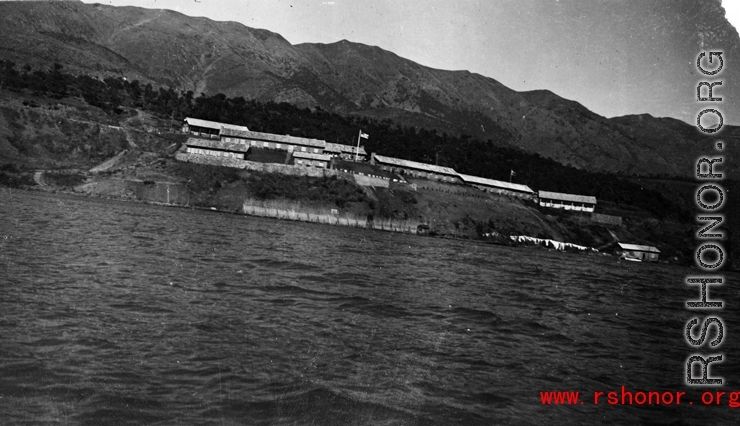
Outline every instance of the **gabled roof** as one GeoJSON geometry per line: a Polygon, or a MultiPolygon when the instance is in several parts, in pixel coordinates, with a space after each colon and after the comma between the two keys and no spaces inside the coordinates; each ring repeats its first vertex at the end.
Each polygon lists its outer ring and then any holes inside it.
{"type": "Polygon", "coordinates": [[[330,155],[322,154],[310,153],[298,152],[294,151],[292,155],[293,155],[294,158],[300,158],[316,160],[324,161],[328,162],[329,160],[330,162],[332,157],[330,155]]]}
{"type": "Polygon", "coordinates": [[[248,131],[248,128],[245,126],[239,126],[230,124],[211,121],[188,117],[183,120],[190,126],[194,126],[207,128],[218,129],[228,129],[248,131]]]}
{"type": "Polygon", "coordinates": [[[356,152],[360,155],[367,155],[367,154],[363,146],[360,146],[359,149],[355,146],[354,146],[339,144],[339,146],[342,152],[345,153],[354,155],[356,152]]]}
{"type": "Polygon", "coordinates": [[[645,252],[660,253],[660,250],[655,247],[651,246],[643,245],[628,244],[624,243],[618,243],[618,246],[624,250],[633,251],[640,251],[645,252]]]}
{"type": "Polygon", "coordinates": [[[462,174],[458,174],[462,180],[466,183],[471,183],[486,186],[505,189],[514,191],[527,193],[534,194],[534,191],[526,185],[518,184],[484,178],[475,176],[462,174]]]}
{"type": "Polygon", "coordinates": [[[561,193],[546,191],[539,191],[539,198],[551,199],[565,201],[593,204],[595,205],[597,201],[596,197],[571,194],[561,193]]]}
{"type": "Polygon", "coordinates": [[[324,152],[337,153],[341,153],[342,151],[340,144],[332,143],[327,142],[325,147],[324,148],[324,152]]]}
{"type": "Polygon", "coordinates": [[[450,175],[457,177],[458,175],[452,168],[433,165],[389,157],[381,156],[376,154],[374,157],[377,162],[395,166],[420,170],[427,172],[450,175]]]}
{"type": "Polygon", "coordinates": [[[325,152],[350,154],[354,155],[357,150],[359,155],[363,156],[367,156],[367,153],[362,145],[359,149],[355,146],[333,143],[327,143],[324,149],[325,152]]]}
{"type": "Polygon", "coordinates": [[[200,139],[191,137],[186,141],[186,145],[190,147],[195,147],[211,149],[232,151],[239,152],[248,152],[251,146],[242,144],[225,142],[218,140],[200,139]]]}
{"type": "Polygon", "coordinates": [[[323,148],[327,145],[326,141],[322,140],[296,137],[288,135],[280,135],[267,133],[248,131],[235,130],[224,128],[220,135],[225,136],[235,137],[252,140],[266,141],[296,145],[323,148]]]}
{"type": "Polygon", "coordinates": [[[368,156],[363,146],[360,146],[358,151],[357,146],[345,145],[346,144],[328,143],[328,141],[324,150],[325,152],[350,154],[354,155],[356,150],[360,156],[368,156]]]}

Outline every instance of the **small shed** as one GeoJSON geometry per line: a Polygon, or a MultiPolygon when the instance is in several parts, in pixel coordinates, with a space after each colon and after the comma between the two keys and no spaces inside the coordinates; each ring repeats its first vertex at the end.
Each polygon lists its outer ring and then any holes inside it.
{"type": "Polygon", "coordinates": [[[620,257],[627,260],[638,261],[643,261],[658,262],[660,250],[653,246],[629,244],[625,243],[618,243],[618,247],[617,251],[620,257]]]}

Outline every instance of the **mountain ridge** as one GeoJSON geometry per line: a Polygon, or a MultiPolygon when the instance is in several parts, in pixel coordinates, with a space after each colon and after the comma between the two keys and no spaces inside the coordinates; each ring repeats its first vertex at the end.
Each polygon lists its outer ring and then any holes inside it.
{"type": "MultiPolygon", "coordinates": [[[[693,126],[675,119],[657,118],[643,114],[606,118],[548,90],[516,92],[492,78],[462,70],[452,71],[429,68],[376,46],[342,40],[332,44],[304,43],[293,45],[279,34],[229,21],[221,22],[171,11],[61,1],[48,3],[0,3],[0,58],[43,68],[58,63],[75,72],[102,75],[115,75],[201,94],[221,93],[264,101],[286,102],[305,107],[393,120],[406,124],[493,140],[496,144],[513,146],[554,159],[564,164],[596,171],[645,175],[691,176],[696,158],[705,153],[708,139],[693,126]]],[[[722,133],[730,137],[740,136],[739,128],[728,126],[722,133]]],[[[733,160],[724,163],[734,170],[733,160]]],[[[733,147],[726,155],[735,156],[733,147]]]]}

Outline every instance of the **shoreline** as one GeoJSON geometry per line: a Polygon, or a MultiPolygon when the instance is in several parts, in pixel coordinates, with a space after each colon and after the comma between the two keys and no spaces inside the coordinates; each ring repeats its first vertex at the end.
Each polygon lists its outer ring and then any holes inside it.
{"type": "MultiPolygon", "coordinates": [[[[500,241],[459,237],[453,235],[424,232],[408,232],[371,226],[369,220],[367,226],[353,226],[346,223],[342,223],[338,220],[334,223],[298,219],[299,215],[292,218],[288,216],[275,216],[246,213],[243,208],[241,212],[196,206],[189,206],[177,204],[171,204],[126,197],[120,197],[66,190],[54,189],[50,187],[37,187],[15,188],[2,186],[0,192],[12,194],[13,191],[22,191],[26,193],[39,193],[56,196],[61,195],[81,199],[115,201],[125,203],[130,203],[188,210],[192,210],[237,216],[256,217],[265,219],[282,220],[337,227],[341,226],[372,231],[386,232],[423,237],[456,241],[461,241],[481,245],[492,245],[510,247],[527,247],[543,249],[553,251],[552,249],[535,244],[519,244],[506,238],[500,241]]],[[[553,250],[559,252],[583,255],[612,255],[608,253],[568,250],[553,250]]]]}
{"type": "MultiPolygon", "coordinates": [[[[282,220],[324,226],[338,227],[343,226],[367,231],[391,233],[419,237],[455,241],[484,246],[494,246],[514,248],[527,248],[531,250],[543,250],[565,254],[591,257],[596,256],[602,257],[607,256],[615,258],[618,257],[608,252],[600,252],[568,250],[557,250],[535,244],[519,244],[507,238],[500,241],[459,237],[453,235],[422,232],[413,233],[379,229],[371,227],[363,227],[349,226],[308,221],[294,220],[287,218],[254,215],[241,212],[195,206],[188,206],[176,204],[170,204],[133,198],[94,194],[75,191],[55,189],[48,187],[32,187],[16,188],[5,186],[0,186],[0,194],[10,194],[14,191],[20,191],[30,194],[37,193],[46,195],[72,197],[77,199],[109,201],[187,210],[191,210],[216,214],[224,214],[282,221],[282,220]]],[[[661,261],[656,263],[644,262],[650,264],[684,268],[690,271],[697,271],[697,266],[661,261]]],[[[740,270],[731,269],[727,272],[740,273],[740,270]]],[[[643,262],[630,262],[625,265],[639,264],[643,262]]]]}

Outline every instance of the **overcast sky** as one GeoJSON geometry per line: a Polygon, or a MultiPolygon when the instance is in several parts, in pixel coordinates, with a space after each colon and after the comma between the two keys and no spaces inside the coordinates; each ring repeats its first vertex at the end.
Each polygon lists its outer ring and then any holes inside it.
{"type": "MultiPolygon", "coordinates": [[[[236,21],[250,27],[266,29],[280,34],[293,44],[308,42],[332,43],[343,39],[380,47],[429,67],[451,70],[467,70],[493,78],[515,90],[548,89],[566,98],[578,101],[597,113],[610,117],[629,114],[648,113],[657,116],[670,116],[693,122],[701,106],[695,101],[695,87],[700,78],[695,65],[697,54],[704,49],[723,49],[727,60],[723,87],[716,92],[724,96],[724,108],[740,104],[740,62],[732,63],[733,56],[740,57],[740,38],[728,20],[737,28],[740,23],[740,0],[366,0],[83,0],[87,2],[175,10],[191,16],[202,16],[221,21],[236,21]],[[719,4],[727,11],[726,21],[719,4]]],[[[727,123],[740,124],[740,117],[725,113],[727,123]]]]}

